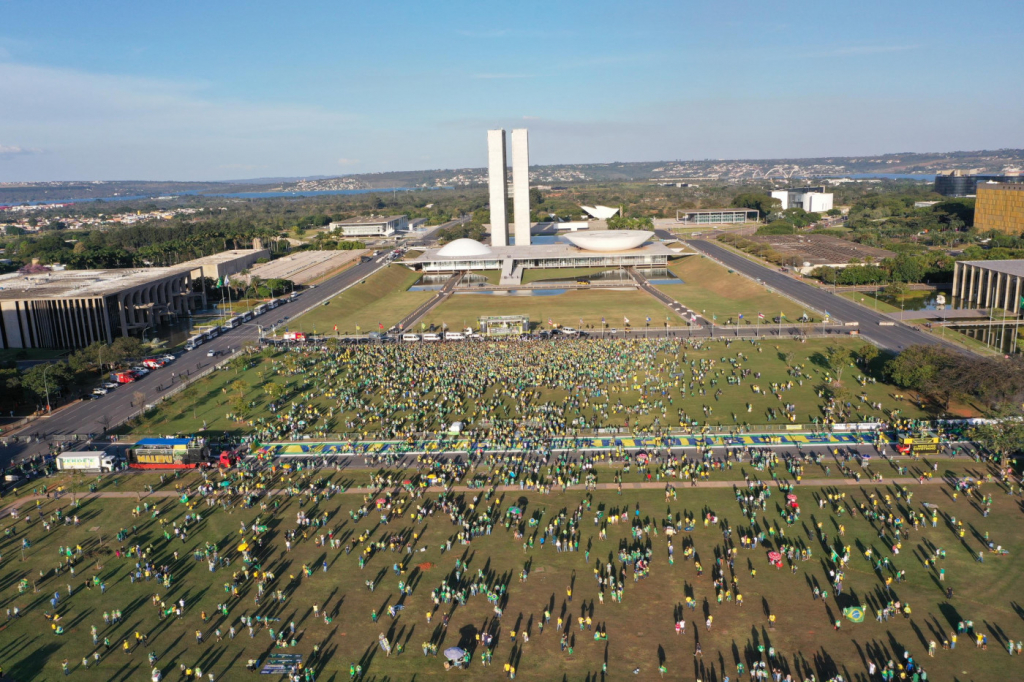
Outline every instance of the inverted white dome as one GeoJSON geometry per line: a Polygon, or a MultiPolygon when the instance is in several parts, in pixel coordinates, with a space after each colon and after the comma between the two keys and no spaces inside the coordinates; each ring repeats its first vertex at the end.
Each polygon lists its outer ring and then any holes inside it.
{"type": "Polygon", "coordinates": [[[651,237],[654,233],[650,231],[622,230],[605,230],[585,233],[577,232],[563,235],[564,238],[578,247],[587,251],[608,252],[631,250],[640,246],[651,237]]]}
{"type": "Polygon", "coordinates": [[[481,242],[467,238],[460,238],[450,242],[437,251],[437,256],[448,257],[470,257],[485,256],[492,253],[491,249],[481,242]]]}

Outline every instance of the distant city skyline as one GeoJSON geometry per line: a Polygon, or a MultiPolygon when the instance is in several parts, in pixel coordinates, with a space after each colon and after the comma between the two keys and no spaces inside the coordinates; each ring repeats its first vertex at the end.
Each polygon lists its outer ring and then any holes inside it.
{"type": "Polygon", "coordinates": [[[1024,99],[1016,66],[1024,57],[1024,13],[1017,2],[960,3],[937,1],[818,3],[802,0],[771,7],[745,2],[380,3],[370,4],[237,2],[124,5],[106,0],[83,4],[0,0],[0,181],[99,180],[221,180],[266,177],[307,177],[390,171],[486,167],[482,130],[530,128],[533,165],[701,159],[799,158],[1024,147],[1024,99]]]}

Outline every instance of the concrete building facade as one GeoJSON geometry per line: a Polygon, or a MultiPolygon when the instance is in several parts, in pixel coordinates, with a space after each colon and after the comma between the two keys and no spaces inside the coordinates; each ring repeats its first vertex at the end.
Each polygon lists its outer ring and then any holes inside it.
{"type": "Polygon", "coordinates": [[[1024,183],[978,183],[976,192],[974,227],[980,231],[994,230],[1015,236],[1024,233],[1024,183]]]}
{"type": "Polygon", "coordinates": [[[255,265],[257,261],[263,258],[270,259],[271,254],[268,249],[260,248],[240,249],[226,251],[182,263],[181,266],[192,266],[192,279],[197,280],[201,277],[209,278],[215,281],[233,276],[255,265]]]}
{"type": "Polygon", "coordinates": [[[489,204],[491,231],[491,245],[497,247],[508,246],[508,230],[507,207],[508,194],[507,181],[507,167],[505,133],[504,129],[487,130],[489,204]]]}
{"type": "Polygon", "coordinates": [[[512,143],[512,165],[513,203],[515,245],[527,245],[531,243],[531,228],[529,182],[529,154],[528,129],[513,129],[511,133],[512,143]]]}
{"type": "Polygon", "coordinates": [[[3,348],[80,348],[95,342],[110,343],[119,336],[141,335],[144,330],[189,314],[200,306],[204,293],[193,290],[192,267],[188,264],[166,268],[46,272],[27,275],[17,273],[0,277],[0,342],[3,348]]]}
{"type": "Polygon", "coordinates": [[[404,231],[408,229],[408,219],[406,215],[393,215],[391,216],[362,216],[345,220],[331,222],[328,227],[331,232],[341,230],[343,237],[359,238],[364,237],[392,237],[396,231],[404,231]]]}
{"type": "Polygon", "coordinates": [[[1024,293],[1024,260],[994,260],[992,261],[959,261],[955,262],[952,295],[960,300],[960,307],[1000,308],[1014,315],[1019,315],[1022,309],[1021,298],[1024,293]]]}
{"type": "Polygon", "coordinates": [[[770,196],[780,200],[782,210],[793,208],[801,208],[808,212],[825,212],[833,208],[833,194],[825,192],[822,186],[816,187],[803,187],[772,191],[770,196]]]}

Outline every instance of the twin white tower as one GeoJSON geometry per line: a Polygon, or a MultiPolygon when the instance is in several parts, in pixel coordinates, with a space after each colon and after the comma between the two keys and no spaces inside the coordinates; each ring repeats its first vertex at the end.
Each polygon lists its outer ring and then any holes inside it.
{"type": "MultiPolygon", "coordinates": [[[[505,129],[488,130],[488,170],[489,202],[492,246],[508,246],[507,187],[507,171],[505,129]]],[[[511,133],[513,158],[512,176],[513,188],[514,230],[515,246],[530,245],[529,149],[527,129],[513,129],[511,133]]]]}

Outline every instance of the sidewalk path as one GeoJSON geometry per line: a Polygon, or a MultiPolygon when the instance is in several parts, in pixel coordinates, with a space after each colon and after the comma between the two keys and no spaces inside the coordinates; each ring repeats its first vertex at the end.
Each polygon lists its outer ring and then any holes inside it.
{"type": "MultiPolygon", "coordinates": [[[[900,485],[937,485],[947,482],[942,478],[927,478],[923,484],[915,477],[894,477],[877,481],[873,479],[831,478],[810,479],[795,483],[791,480],[758,479],[765,482],[793,484],[797,488],[816,488],[827,487],[895,484],[900,485]]],[[[745,481],[703,481],[694,486],[687,480],[666,480],[660,481],[622,483],[622,490],[664,489],[666,485],[672,485],[679,491],[712,488],[722,488],[745,487],[745,481]]],[[[103,498],[119,499],[130,498],[144,499],[161,498],[176,498],[182,496],[180,491],[157,490],[152,492],[136,491],[79,493],[77,497],[83,500],[103,498]]],[[[0,511],[0,518],[6,518],[12,510],[19,508],[27,502],[56,499],[37,494],[22,497],[12,504],[0,511]]],[[[456,492],[471,492],[487,490],[491,486],[473,487],[458,485],[448,489],[438,486],[431,486],[423,490],[429,493],[439,493],[448,490],[456,492]]],[[[346,489],[343,494],[375,494],[381,489],[374,487],[352,487],[346,489]]],[[[535,489],[531,490],[514,485],[501,485],[496,487],[496,492],[511,492],[536,493],[535,489]]],[[[589,487],[598,490],[618,490],[618,483],[599,483],[589,487]]],[[[586,484],[569,485],[565,491],[587,490],[586,484]]],[[[288,491],[279,489],[269,490],[269,495],[285,495],[288,491]]],[[[560,486],[551,486],[554,495],[562,492],[560,486]]],[[[63,493],[62,498],[70,498],[72,493],[63,493]]]]}

